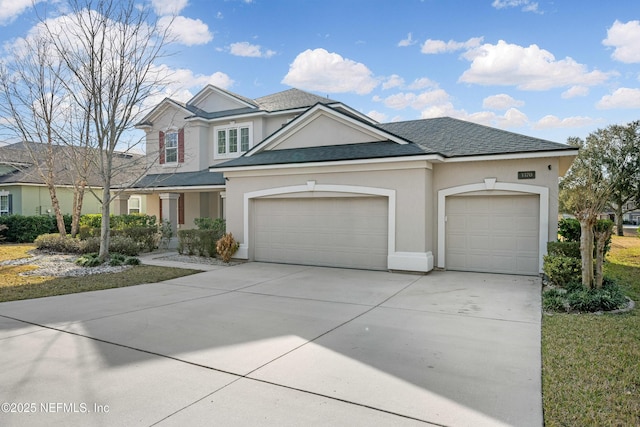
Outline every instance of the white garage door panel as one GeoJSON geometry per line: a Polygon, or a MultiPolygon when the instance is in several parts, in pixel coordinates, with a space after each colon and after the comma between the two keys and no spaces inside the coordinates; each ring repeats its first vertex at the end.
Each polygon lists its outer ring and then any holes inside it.
{"type": "Polygon", "coordinates": [[[452,270],[538,275],[539,200],[537,196],[467,196],[448,197],[446,203],[446,268],[452,270]]]}
{"type": "Polygon", "coordinates": [[[387,270],[387,247],[388,211],[386,198],[370,197],[356,198],[305,198],[259,199],[254,201],[254,259],[258,261],[383,270],[387,270]]]}

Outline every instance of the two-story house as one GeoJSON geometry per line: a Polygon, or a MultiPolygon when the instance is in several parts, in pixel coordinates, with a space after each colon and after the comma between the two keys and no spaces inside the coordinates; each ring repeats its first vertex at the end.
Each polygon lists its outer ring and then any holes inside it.
{"type": "Polygon", "coordinates": [[[184,105],[166,98],[138,126],[146,131],[148,160],[155,163],[152,170],[132,191],[147,192],[147,213],[160,215],[176,226],[193,227],[194,217],[223,217],[241,246],[236,257],[248,260],[384,270],[429,271],[435,267],[444,269],[539,275],[547,241],[555,240],[557,232],[558,178],[564,174],[577,154],[574,147],[446,117],[382,124],[337,101],[293,89],[252,100],[209,85],[184,105]]]}

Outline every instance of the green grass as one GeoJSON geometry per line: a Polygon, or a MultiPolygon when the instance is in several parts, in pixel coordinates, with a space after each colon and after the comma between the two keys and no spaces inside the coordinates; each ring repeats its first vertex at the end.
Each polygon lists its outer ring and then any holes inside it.
{"type": "MultiPolygon", "coordinates": [[[[557,314],[544,316],[542,331],[543,396],[545,426],[640,426],[640,313],[637,307],[630,313],[597,315],[589,314],[557,314]]],[[[616,279],[629,297],[637,301],[640,294],[640,240],[636,237],[614,237],[611,251],[605,269],[607,275],[616,279]]]]}
{"type": "MultiPolygon", "coordinates": [[[[148,283],[154,283],[201,272],[199,270],[139,265],[121,272],[80,277],[56,277],[20,276],[19,273],[37,268],[35,266],[25,265],[23,266],[0,266],[0,302],[28,299],[90,291],[130,286],[148,283]]],[[[0,245],[0,261],[28,257],[27,251],[33,249],[33,245],[0,245]]]]}

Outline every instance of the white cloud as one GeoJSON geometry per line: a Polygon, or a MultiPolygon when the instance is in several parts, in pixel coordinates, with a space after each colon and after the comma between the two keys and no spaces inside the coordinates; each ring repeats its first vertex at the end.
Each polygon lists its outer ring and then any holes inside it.
{"type": "Polygon", "coordinates": [[[533,129],[543,129],[566,128],[573,128],[582,127],[586,126],[591,125],[597,121],[589,117],[577,116],[569,117],[561,119],[556,116],[552,115],[545,116],[537,122],[533,124],[533,129]]]}
{"type": "Polygon", "coordinates": [[[408,92],[406,93],[402,92],[389,96],[382,101],[386,107],[399,110],[410,107],[416,110],[421,110],[430,105],[440,105],[446,103],[451,98],[443,89],[435,89],[437,90],[423,92],[419,94],[408,92]]]}
{"type": "Polygon", "coordinates": [[[164,64],[157,67],[153,70],[159,77],[167,82],[164,91],[155,95],[152,100],[147,101],[151,105],[157,105],[163,98],[168,97],[179,102],[185,102],[191,99],[194,95],[191,91],[192,89],[199,90],[206,85],[211,84],[224,89],[228,89],[235,83],[226,73],[218,72],[209,75],[201,74],[194,74],[192,70],[186,69],[173,69],[164,64]]]}
{"type": "Polygon", "coordinates": [[[408,33],[407,38],[400,41],[398,44],[399,47],[405,47],[410,46],[416,43],[416,41],[412,39],[412,33],[408,33]]]}
{"type": "Polygon", "coordinates": [[[610,95],[604,95],[596,105],[597,108],[602,109],[631,109],[640,108],[640,88],[619,88],[610,95]]]}
{"type": "Polygon", "coordinates": [[[383,113],[373,110],[368,113],[367,112],[367,116],[380,123],[384,123],[387,119],[387,115],[383,113]]]}
{"type": "Polygon", "coordinates": [[[524,105],[524,101],[517,100],[506,94],[500,94],[496,95],[490,96],[483,100],[483,108],[494,110],[506,110],[512,107],[519,107],[524,105]]]}
{"type": "Polygon", "coordinates": [[[412,90],[420,90],[428,87],[432,87],[434,88],[438,87],[438,84],[430,79],[425,77],[421,78],[419,78],[415,80],[408,86],[407,85],[407,89],[412,90]]]}
{"type": "Polygon", "coordinates": [[[448,52],[452,52],[460,50],[466,50],[478,47],[483,40],[483,37],[475,37],[463,42],[458,42],[451,40],[447,42],[440,40],[427,39],[422,46],[421,52],[425,54],[438,54],[448,52]]]}
{"type": "Polygon", "coordinates": [[[607,37],[602,43],[606,46],[613,46],[615,49],[611,56],[615,60],[626,63],[640,63],[640,21],[636,20],[623,23],[616,20],[612,26],[607,31],[607,37]]]}
{"type": "Polygon", "coordinates": [[[188,5],[188,0],[150,0],[155,13],[160,16],[169,15],[177,15],[188,5]]]}
{"type": "Polygon", "coordinates": [[[232,43],[230,46],[230,52],[232,55],[244,57],[270,58],[276,54],[276,52],[271,50],[267,50],[263,52],[260,45],[254,45],[247,42],[239,42],[237,43],[232,43]]]}
{"type": "Polygon", "coordinates": [[[164,16],[158,20],[158,26],[161,28],[169,28],[170,36],[174,38],[175,42],[189,46],[205,44],[212,40],[213,36],[209,30],[207,24],[199,19],[193,19],[181,16],[164,16]]]}
{"type": "Polygon", "coordinates": [[[353,92],[361,95],[370,93],[373,89],[379,85],[379,81],[373,77],[372,73],[365,65],[343,57],[336,53],[330,53],[324,49],[320,48],[313,50],[309,49],[299,54],[290,66],[288,74],[283,78],[282,83],[302,89],[333,93],[353,92]]]}
{"type": "MultiPolygon", "coordinates": [[[[32,0],[0,0],[0,25],[5,25],[11,23],[18,16],[24,12],[34,4],[32,0]]],[[[44,0],[36,0],[35,5],[36,4],[44,0]]]]}
{"type": "Polygon", "coordinates": [[[497,9],[509,8],[522,6],[522,11],[526,12],[543,13],[538,10],[539,6],[537,2],[533,2],[529,0],[494,0],[492,6],[497,9]]]}
{"type": "Polygon", "coordinates": [[[589,93],[589,88],[583,86],[575,85],[577,86],[573,86],[561,94],[562,99],[570,99],[576,97],[587,96],[589,93]]]}
{"type": "Polygon", "coordinates": [[[589,72],[586,66],[578,63],[570,57],[560,60],[556,60],[553,54],[535,45],[524,47],[500,40],[496,45],[486,44],[465,53],[464,57],[471,61],[470,68],[463,73],[458,81],[483,85],[512,85],[524,90],[545,90],[553,88],[574,85],[582,85],[587,86],[601,84],[609,78],[611,74],[595,70],[589,72]]]}
{"type": "Polygon", "coordinates": [[[394,74],[389,77],[386,80],[382,85],[382,87],[384,90],[396,87],[400,87],[404,85],[404,79],[401,77],[395,74],[394,74]]]}

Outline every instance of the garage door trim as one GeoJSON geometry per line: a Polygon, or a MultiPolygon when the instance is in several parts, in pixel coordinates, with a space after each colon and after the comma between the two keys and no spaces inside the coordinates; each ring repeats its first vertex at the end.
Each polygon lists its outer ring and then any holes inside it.
{"type": "Polygon", "coordinates": [[[362,194],[380,196],[388,198],[388,255],[395,254],[395,243],[396,203],[396,191],[391,189],[359,186],[327,184],[318,184],[314,181],[308,181],[305,185],[301,185],[273,188],[244,193],[243,212],[243,224],[244,242],[241,243],[237,254],[238,257],[248,259],[250,241],[249,226],[249,206],[252,199],[276,195],[311,192],[326,192],[343,193],[362,194]]]}
{"type": "Polygon", "coordinates": [[[489,178],[480,183],[458,186],[440,190],[438,192],[438,242],[437,265],[440,268],[445,268],[446,264],[445,253],[445,248],[446,197],[466,193],[491,190],[510,191],[508,192],[535,194],[539,195],[539,243],[538,248],[539,272],[542,273],[543,257],[546,253],[546,245],[548,238],[549,214],[549,189],[546,187],[514,183],[502,182],[497,182],[494,178],[489,178]]]}

